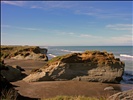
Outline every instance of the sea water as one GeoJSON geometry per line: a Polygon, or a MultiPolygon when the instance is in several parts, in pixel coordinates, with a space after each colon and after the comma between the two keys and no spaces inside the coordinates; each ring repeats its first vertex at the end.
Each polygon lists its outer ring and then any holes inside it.
{"type": "MultiPolygon", "coordinates": [[[[123,76],[123,80],[120,82],[123,84],[127,83],[129,84],[133,84],[133,46],[49,46],[48,48],[47,46],[48,52],[48,58],[51,59],[54,57],[66,54],[73,53],[81,53],[87,50],[93,50],[106,51],[110,53],[113,53],[114,54],[116,58],[120,58],[121,61],[125,62],[125,71],[123,76]]],[[[40,48],[45,48],[47,47],[43,47],[43,46],[40,48]]]]}

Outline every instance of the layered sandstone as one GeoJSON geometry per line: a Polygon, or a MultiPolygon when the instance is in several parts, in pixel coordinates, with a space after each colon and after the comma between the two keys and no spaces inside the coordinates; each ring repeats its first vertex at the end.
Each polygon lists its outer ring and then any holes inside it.
{"type": "Polygon", "coordinates": [[[70,80],[81,81],[100,82],[118,83],[121,81],[124,70],[124,63],[120,61],[120,59],[119,58],[115,58],[113,54],[111,53],[96,51],[86,51],[82,53],[76,53],[68,54],[63,56],[59,56],[52,59],[43,67],[39,69],[34,70],[30,75],[23,79],[28,82],[41,81],[51,81],[70,80]]]}
{"type": "Polygon", "coordinates": [[[117,93],[109,97],[107,100],[133,100],[133,89],[132,89],[130,90],[129,90],[117,93]]]}
{"type": "Polygon", "coordinates": [[[36,60],[43,60],[47,61],[48,59],[47,54],[46,56],[47,52],[47,49],[42,49],[37,46],[1,46],[1,59],[7,59],[5,58],[9,59],[13,59],[22,60],[26,59],[27,61],[27,59],[36,60]]]}

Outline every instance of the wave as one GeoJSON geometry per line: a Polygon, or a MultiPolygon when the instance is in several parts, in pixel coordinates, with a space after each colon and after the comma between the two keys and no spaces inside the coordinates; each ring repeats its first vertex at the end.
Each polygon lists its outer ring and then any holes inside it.
{"type": "Polygon", "coordinates": [[[124,76],[131,77],[133,77],[133,73],[124,73],[124,76]]]}
{"type": "Polygon", "coordinates": [[[76,53],[80,53],[84,51],[73,51],[61,49],[61,51],[66,52],[76,53]]]}
{"type": "Polygon", "coordinates": [[[56,57],[58,56],[51,54],[47,54],[52,57],[56,57]]]}
{"type": "Polygon", "coordinates": [[[132,58],[133,58],[133,56],[131,55],[124,54],[120,54],[121,57],[132,58]]]}
{"type": "Polygon", "coordinates": [[[133,72],[132,71],[128,72],[130,71],[125,71],[123,76],[123,80],[122,83],[133,84],[133,72]]]}

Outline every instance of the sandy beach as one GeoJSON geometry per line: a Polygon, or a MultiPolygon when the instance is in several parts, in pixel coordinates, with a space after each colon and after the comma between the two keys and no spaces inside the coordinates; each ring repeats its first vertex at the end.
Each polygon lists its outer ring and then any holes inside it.
{"type": "Polygon", "coordinates": [[[81,96],[98,97],[107,97],[111,95],[112,94],[116,93],[123,90],[121,90],[121,87],[125,87],[125,89],[129,89],[131,85],[127,85],[113,84],[108,84],[92,82],[83,82],[67,81],[51,81],[39,82],[27,83],[23,81],[17,81],[19,82],[14,82],[12,84],[19,87],[16,87],[16,91],[17,89],[19,93],[24,96],[35,98],[49,98],[54,97],[59,95],[72,96],[76,96],[80,95],[81,96]],[[108,87],[110,86],[114,87],[114,90],[105,91],[104,88],[108,87]]]}
{"type": "Polygon", "coordinates": [[[10,65],[17,65],[23,68],[25,71],[24,73],[28,75],[29,75],[32,69],[43,67],[46,62],[45,61],[33,60],[16,60],[10,59],[6,59],[4,60],[5,64],[10,65]]]}
{"type": "MultiPolygon", "coordinates": [[[[93,82],[89,82],[71,81],[50,81],[38,82],[34,82],[28,83],[23,81],[23,80],[19,80],[21,81],[13,82],[11,83],[16,86],[15,88],[21,95],[34,98],[47,98],[54,97],[59,95],[76,96],[80,95],[81,96],[99,97],[103,96],[105,97],[115,93],[133,88],[132,84],[112,84],[93,82]],[[114,87],[114,90],[105,91],[104,89],[110,86],[114,87]]],[[[8,59],[4,62],[8,65],[18,65],[25,69],[25,73],[28,75],[32,69],[37,68],[44,66],[45,62],[44,61],[26,60],[10,60],[8,59]]]]}

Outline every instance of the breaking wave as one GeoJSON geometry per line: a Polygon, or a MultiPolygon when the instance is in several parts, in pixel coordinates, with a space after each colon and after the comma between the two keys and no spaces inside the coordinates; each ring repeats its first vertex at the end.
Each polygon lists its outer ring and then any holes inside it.
{"type": "Polygon", "coordinates": [[[84,51],[73,51],[61,49],[61,51],[66,52],[76,53],[80,53],[84,51]]]}
{"type": "Polygon", "coordinates": [[[51,54],[47,54],[52,57],[56,57],[58,56],[51,54]]]}
{"type": "Polygon", "coordinates": [[[133,60],[133,56],[131,55],[124,54],[120,54],[121,57],[132,58],[133,60]]]}

